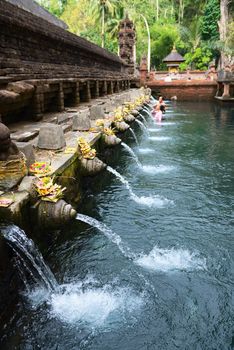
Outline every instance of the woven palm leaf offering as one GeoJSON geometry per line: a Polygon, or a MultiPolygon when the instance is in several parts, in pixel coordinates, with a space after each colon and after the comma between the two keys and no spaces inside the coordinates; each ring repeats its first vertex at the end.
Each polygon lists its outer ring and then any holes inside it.
{"type": "Polygon", "coordinates": [[[57,201],[63,197],[63,193],[66,189],[67,188],[63,188],[59,185],[55,183],[54,182],[53,178],[49,177],[45,177],[38,179],[39,180],[35,183],[35,187],[38,194],[42,201],[47,201],[56,203],[57,201]]]}
{"type": "Polygon", "coordinates": [[[122,132],[126,131],[129,127],[129,126],[124,120],[124,114],[121,107],[115,111],[115,113],[113,123],[113,124],[117,131],[122,132]]]}
{"type": "Polygon", "coordinates": [[[14,201],[13,199],[2,197],[0,197],[0,207],[2,207],[6,208],[10,206],[14,201]]]}
{"type": "Polygon", "coordinates": [[[52,173],[52,169],[50,165],[48,163],[44,162],[36,162],[32,164],[29,169],[30,173],[39,177],[41,177],[49,175],[52,173]]]}
{"type": "Polygon", "coordinates": [[[110,136],[115,135],[115,131],[114,128],[104,128],[103,131],[104,134],[108,136],[110,136]]]}
{"type": "Polygon", "coordinates": [[[87,159],[94,159],[96,156],[96,150],[91,148],[88,142],[82,137],[81,136],[78,140],[78,144],[80,153],[82,157],[82,158],[87,159]]]}

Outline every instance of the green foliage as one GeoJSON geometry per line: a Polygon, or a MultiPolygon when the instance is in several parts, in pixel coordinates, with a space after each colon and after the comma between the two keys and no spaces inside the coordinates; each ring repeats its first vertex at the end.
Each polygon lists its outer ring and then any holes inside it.
{"type": "Polygon", "coordinates": [[[208,66],[212,59],[212,52],[206,47],[198,47],[192,52],[185,54],[184,59],[185,57],[185,62],[180,65],[180,69],[182,70],[186,70],[187,68],[195,70],[207,70],[208,66]]]}
{"type": "Polygon", "coordinates": [[[179,31],[177,26],[173,24],[164,24],[156,23],[152,26],[151,30],[152,52],[152,65],[156,67],[158,68],[156,69],[166,69],[166,66],[162,61],[171,51],[175,42],[179,39],[179,31]]]}
{"type": "Polygon", "coordinates": [[[202,18],[201,27],[201,35],[203,40],[217,40],[219,37],[218,25],[218,21],[220,18],[220,7],[219,0],[208,0],[204,10],[204,14],[202,18]]]}
{"type": "Polygon", "coordinates": [[[112,0],[108,0],[104,3],[99,0],[36,0],[44,7],[67,23],[70,31],[87,39],[101,46],[102,39],[103,17],[104,21],[105,48],[115,53],[118,53],[118,46],[117,37],[119,22],[127,12],[135,24],[137,36],[137,61],[140,62],[142,56],[147,53],[148,38],[145,24],[140,14],[144,15],[150,27],[151,43],[151,62],[158,70],[167,68],[162,61],[164,57],[168,55],[175,43],[178,52],[186,57],[186,62],[180,66],[184,69],[189,66],[195,69],[207,69],[208,64],[212,59],[216,57],[219,49],[232,51],[233,45],[233,21],[230,25],[229,35],[225,44],[217,40],[219,36],[217,22],[220,17],[219,0],[112,0]]]}

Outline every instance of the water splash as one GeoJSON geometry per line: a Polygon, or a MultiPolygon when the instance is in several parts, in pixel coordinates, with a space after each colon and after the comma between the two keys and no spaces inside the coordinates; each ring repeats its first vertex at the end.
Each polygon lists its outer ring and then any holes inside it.
{"type": "Polygon", "coordinates": [[[138,124],[142,131],[146,133],[147,135],[148,133],[148,131],[146,127],[140,120],[136,119],[135,120],[137,124],[138,124]]]}
{"type": "Polygon", "coordinates": [[[150,148],[140,148],[139,147],[138,152],[142,154],[146,154],[155,153],[155,150],[150,148]]]}
{"type": "Polygon", "coordinates": [[[76,217],[77,220],[84,222],[90,225],[91,226],[96,228],[104,234],[112,243],[116,244],[119,249],[122,253],[123,255],[129,259],[135,259],[136,255],[131,252],[130,248],[126,246],[123,242],[120,236],[114,232],[108,227],[106,225],[95,219],[86,215],[80,214],[79,213],[76,217]]]}
{"type": "Polygon", "coordinates": [[[90,286],[90,283],[85,283],[62,285],[60,293],[53,294],[51,298],[51,315],[61,320],[62,322],[79,326],[80,325],[84,325],[94,327],[102,327],[112,314],[120,311],[120,314],[125,317],[129,317],[129,313],[135,310],[141,306],[143,302],[141,297],[135,295],[130,288],[122,288],[118,287],[114,288],[110,285],[105,285],[101,287],[97,286],[90,286]],[[124,315],[127,311],[128,315],[124,315]]]}
{"type": "Polygon", "coordinates": [[[171,171],[175,169],[174,166],[158,165],[159,166],[144,165],[141,167],[144,172],[151,174],[166,173],[171,171]]]}
{"type": "MultiPolygon", "coordinates": [[[[24,268],[31,277],[35,280],[38,285],[45,287],[50,291],[55,289],[58,284],[53,274],[49,268],[46,264],[41,254],[38,250],[33,241],[26,236],[25,232],[13,224],[12,226],[5,227],[1,230],[4,237],[12,248],[16,254],[21,263],[18,265],[19,269],[24,268]]],[[[23,279],[23,281],[28,288],[28,282],[25,274],[22,270],[20,275],[23,279]]]]}
{"type": "Polygon", "coordinates": [[[173,122],[163,121],[162,125],[167,126],[176,125],[179,123],[173,122]]]}
{"type": "Polygon", "coordinates": [[[172,139],[170,137],[164,136],[151,136],[150,135],[149,140],[154,141],[166,141],[172,139]]]}
{"type": "Polygon", "coordinates": [[[136,162],[139,167],[141,167],[141,164],[137,156],[131,148],[132,147],[129,147],[126,143],[122,142],[121,144],[125,149],[132,157],[136,162]]]}
{"type": "Polygon", "coordinates": [[[151,132],[159,132],[163,129],[159,128],[148,128],[148,131],[151,132]]]}
{"type": "Polygon", "coordinates": [[[119,173],[116,170],[109,166],[107,166],[107,171],[108,171],[114,175],[115,177],[119,179],[121,183],[125,185],[126,188],[129,192],[132,199],[137,203],[145,206],[161,208],[169,204],[173,204],[173,201],[167,199],[160,196],[155,195],[151,196],[144,196],[138,197],[133,191],[128,181],[119,173]]]}
{"type": "Polygon", "coordinates": [[[129,128],[129,130],[131,133],[137,145],[139,146],[139,143],[135,133],[134,132],[132,128],[129,128]]]}
{"type": "Polygon", "coordinates": [[[176,270],[202,270],[206,268],[206,260],[199,257],[197,253],[192,253],[188,250],[178,249],[162,249],[157,246],[156,245],[148,255],[143,254],[135,260],[136,264],[148,269],[158,271],[166,272],[176,270]]]}

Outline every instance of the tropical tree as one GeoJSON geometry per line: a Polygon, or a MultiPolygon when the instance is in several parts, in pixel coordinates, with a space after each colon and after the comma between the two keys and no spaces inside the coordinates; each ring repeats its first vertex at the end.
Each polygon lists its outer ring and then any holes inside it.
{"type": "Polygon", "coordinates": [[[92,10],[94,15],[97,19],[101,21],[101,46],[104,47],[105,45],[105,25],[107,17],[115,15],[114,14],[115,5],[116,1],[114,0],[93,0],[90,2],[91,10],[92,10]]]}

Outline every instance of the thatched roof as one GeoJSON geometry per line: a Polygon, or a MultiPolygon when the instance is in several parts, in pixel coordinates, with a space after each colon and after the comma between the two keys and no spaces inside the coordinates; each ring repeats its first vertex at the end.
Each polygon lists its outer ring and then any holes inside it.
{"type": "Polygon", "coordinates": [[[185,60],[176,50],[174,47],[170,54],[163,59],[163,62],[167,63],[168,62],[184,62],[185,60]]]}

